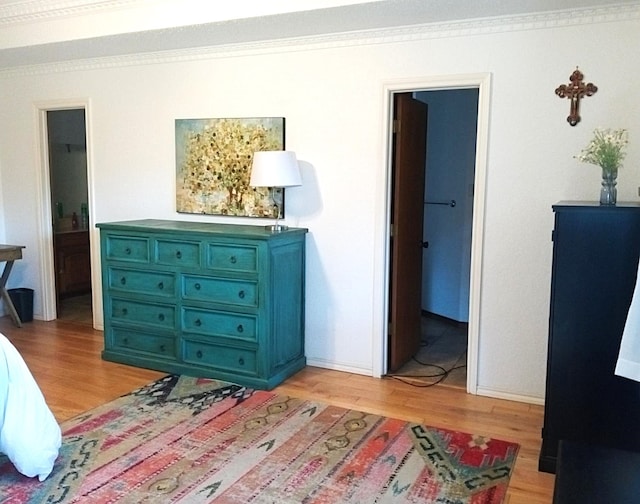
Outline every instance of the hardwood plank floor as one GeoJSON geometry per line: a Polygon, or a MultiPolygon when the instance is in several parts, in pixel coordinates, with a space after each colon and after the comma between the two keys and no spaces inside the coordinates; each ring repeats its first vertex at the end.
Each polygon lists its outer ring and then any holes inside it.
{"type": "MultiPolygon", "coordinates": [[[[419,423],[476,433],[515,442],[521,445],[506,499],[507,504],[550,504],[555,476],[537,471],[543,413],[542,406],[469,395],[462,389],[443,385],[427,388],[417,388],[393,379],[380,379],[311,367],[307,367],[274,390],[276,392],[419,423]]],[[[102,332],[93,330],[90,326],[58,321],[49,322],[33,321],[17,329],[8,317],[0,317],[0,330],[19,350],[39,385],[53,413],[60,422],[115,398],[164,375],[164,373],[122,365],[101,360],[102,332]]]]}

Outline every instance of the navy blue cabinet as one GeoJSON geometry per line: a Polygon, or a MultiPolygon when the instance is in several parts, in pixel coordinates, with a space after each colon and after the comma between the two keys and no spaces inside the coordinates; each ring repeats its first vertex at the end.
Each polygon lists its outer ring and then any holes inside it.
{"type": "Polygon", "coordinates": [[[545,407],[539,470],[547,472],[555,472],[558,443],[563,439],[640,452],[640,383],[614,375],[621,338],[634,289],[640,251],[640,205],[631,203],[610,206],[580,202],[562,202],[552,207],[555,214],[555,227],[553,233],[553,257],[545,407]]]}
{"type": "Polygon", "coordinates": [[[162,371],[221,379],[256,388],[272,388],[305,365],[304,344],[304,277],[306,229],[292,228],[275,234],[261,226],[254,226],[154,220],[100,223],[104,321],[104,359],[162,371]]]}

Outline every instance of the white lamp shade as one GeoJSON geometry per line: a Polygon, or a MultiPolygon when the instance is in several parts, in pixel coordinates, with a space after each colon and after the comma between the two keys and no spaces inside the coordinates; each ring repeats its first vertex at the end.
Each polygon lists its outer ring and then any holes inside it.
{"type": "Polygon", "coordinates": [[[255,187],[290,187],[303,185],[302,184],[299,168],[295,153],[291,151],[259,151],[254,153],[250,182],[250,186],[255,187]]]}

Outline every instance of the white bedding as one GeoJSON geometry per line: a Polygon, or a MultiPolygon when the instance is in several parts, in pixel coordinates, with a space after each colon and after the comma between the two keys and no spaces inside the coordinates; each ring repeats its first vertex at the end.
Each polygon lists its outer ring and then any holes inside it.
{"type": "Polygon", "coordinates": [[[639,272],[636,277],[636,285],[627,317],[622,337],[618,359],[615,370],[615,374],[621,376],[640,382],[640,265],[639,272]]]}
{"type": "Polygon", "coordinates": [[[41,482],[48,477],[52,470],[61,445],[61,431],[38,386],[21,356],[8,339],[0,332],[0,453],[6,454],[18,471],[28,477],[38,477],[41,482]]]}

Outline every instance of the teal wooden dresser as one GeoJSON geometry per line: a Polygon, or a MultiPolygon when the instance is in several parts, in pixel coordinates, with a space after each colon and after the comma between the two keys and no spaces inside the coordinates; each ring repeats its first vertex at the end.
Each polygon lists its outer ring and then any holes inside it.
{"type": "Polygon", "coordinates": [[[261,226],[218,224],[160,220],[140,220],[97,224],[100,231],[105,344],[102,357],[107,360],[173,373],[222,379],[251,387],[270,389],[305,366],[304,341],[304,278],[306,229],[292,228],[275,234],[261,226]]]}

